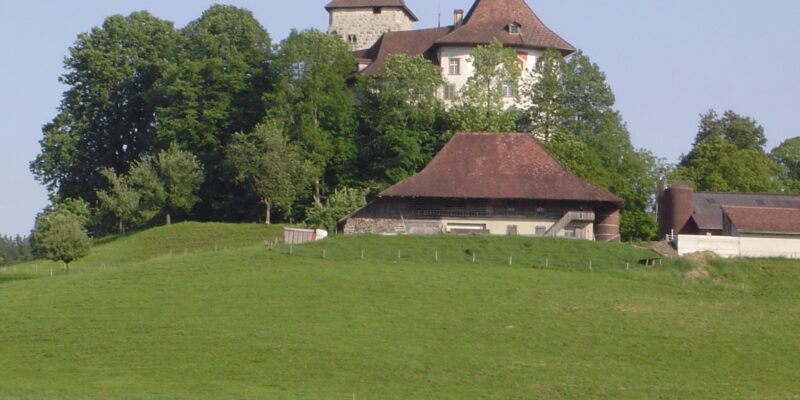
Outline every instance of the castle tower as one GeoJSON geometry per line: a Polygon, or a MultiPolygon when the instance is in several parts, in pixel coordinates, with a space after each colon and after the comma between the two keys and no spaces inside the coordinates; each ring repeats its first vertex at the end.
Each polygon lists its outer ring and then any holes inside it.
{"type": "Polygon", "coordinates": [[[405,0],[333,0],[325,7],[330,16],[328,33],[339,35],[350,44],[352,50],[361,50],[369,48],[386,32],[413,30],[413,25],[418,19],[405,4],[405,0]]]}

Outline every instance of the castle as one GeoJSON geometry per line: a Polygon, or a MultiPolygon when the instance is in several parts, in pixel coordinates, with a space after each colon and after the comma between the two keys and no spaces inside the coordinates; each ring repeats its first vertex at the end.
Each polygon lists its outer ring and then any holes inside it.
{"type": "MultiPolygon", "coordinates": [[[[547,48],[553,47],[565,56],[575,52],[574,47],[544,25],[538,17],[523,0],[476,0],[465,16],[464,10],[454,10],[453,24],[445,27],[413,30],[413,25],[418,19],[406,5],[404,0],[333,0],[325,7],[330,16],[328,32],[339,35],[350,44],[358,64],[358,74],[371,75],[380,74],[386,58],[394,54],[421,55],[440,68],[447,85],[439,93],[447,101],[464,86],[473,72],[470,55],[476,46],[489,44],[495,37],[508,48],[515,50],[524,70],[534,69],[537,60],[547,48]]],[[[515,93],[508,87],[504,92],[506,107],[515,106],[515,93]]]]}

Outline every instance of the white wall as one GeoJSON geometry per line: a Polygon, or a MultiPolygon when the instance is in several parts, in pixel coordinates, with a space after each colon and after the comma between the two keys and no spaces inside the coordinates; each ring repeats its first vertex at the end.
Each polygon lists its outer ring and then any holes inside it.
{"type": "Polygon", "coordinates": [[[704,251],[711,251],[723,257],[776,258],[787,258],[800,259],[800,237],[791,239],[783,238],[745,237],[711,236],[677,235],[677,250],[680,255],[684,255],[704,251]]]}
{"type": "MultiPolygon", "coordinates": [[[[439,49],[438,55],[442,71],[442,75],[446,82],[455,85],[455,90],[460,91],[466,83],[468,79],[474,72],[474,68],[471,62],[471,54],[475,48],[470,46],[444,46],[439,49]],[[461,70],[459,75],[449,75],[449,69],[450,59],[455,58],[460,59],[461,70]]],[[[511,48],[516,52],[523,52],[528,54],[523,75],[534,68],[536,64],[536,60],[544,53],[538,50],[518,48],[511,48]]],[[[515,98],[504,98],[506,109],[516,105],[515,98]]]]}

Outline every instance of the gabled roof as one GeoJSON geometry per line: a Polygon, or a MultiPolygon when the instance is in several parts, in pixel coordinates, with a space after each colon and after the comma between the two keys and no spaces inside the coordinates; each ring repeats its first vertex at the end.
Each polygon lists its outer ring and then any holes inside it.
{"type": "Polygon", "coordinates": [[[784,194],[750,193],[699,192],[694,193],[694,218],[699,227],[704,230],[723,230],[722,206],[756,207],[779,208],[787,208],[800,209],[800,195],[784,194]]]}
{"type": "Polygon", "coordinates": [[[501,199],[560,200],[613,203],[622,206],[624,200],[569,173],[530,134],[520,133],[457,133],[420,173],[399,183],[380,193],[380,197],[424,197],[447,198],[501,199]]]}
{"type": "Polygon", "coordinates": [[[435,63],[436,57],[432,49],[434,42],[439,38],[450,32],[450,27],[438,28],[408,31],[387,32],[376,43],[372,48],[368,49],[362,53],[353,55],[365,59],[374,60],[370,65],[361,72],[361,74],[370,75],[381,74],[384,65],[385,59],[392,55],[399,54],[403,54],[411,56],[422,55],[435,63]]]}
{"type": "Polygon", "coordinates": [[[722,210],[730,219],[732,224],[736,227],[739,232],[747,233],[800,234],[800,209],[790,208],[750,207],[726,206],[722,206],[722,210]]]}
{"type": "Polygon", "coordinates": [[[417,23],[418,19],[416,16],[406,5],[404,0],[333,0],[325,6],[326,10],[331,11],[332,9],[343,8],[361,8],[384,7],[398,7],[404,10],[413,21],[417,23]]]}
{"type": "Polygon", "coordinates": [[[573,46],[545,26],[538,17],[523,0],[476,0],[461,25],[448,35],[435,42],[440,45],[471,45],[488,44],[495,38],[508,46],[539,49],[544,49],[552,47],[566,54],[572,53],[576,50],[573,46]],[[513,34],[508,31],[508,26],[513,23],[520,25],[519,34],[513,34]]]}

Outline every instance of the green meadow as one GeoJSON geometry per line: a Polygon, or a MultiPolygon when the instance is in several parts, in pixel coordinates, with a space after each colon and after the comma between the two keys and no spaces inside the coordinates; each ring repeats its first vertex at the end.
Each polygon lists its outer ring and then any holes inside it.
{"type": "Polygon", "coordinates": [[[280,232],[281,226],[185,223],[99,241],[90,256],[73,264],[73,273],[65,275],[59,264],[41,261],[0,269],[0,399],[636,399],[800,399],[800,262],[785,260],[713,260],[696,264],[687,260],[667,260],[648,268],[637,261],[658,256],[638,246],[540,238],[464,236],[414,237],[336,237],[304,246],[268,245],[280,232]]]}

